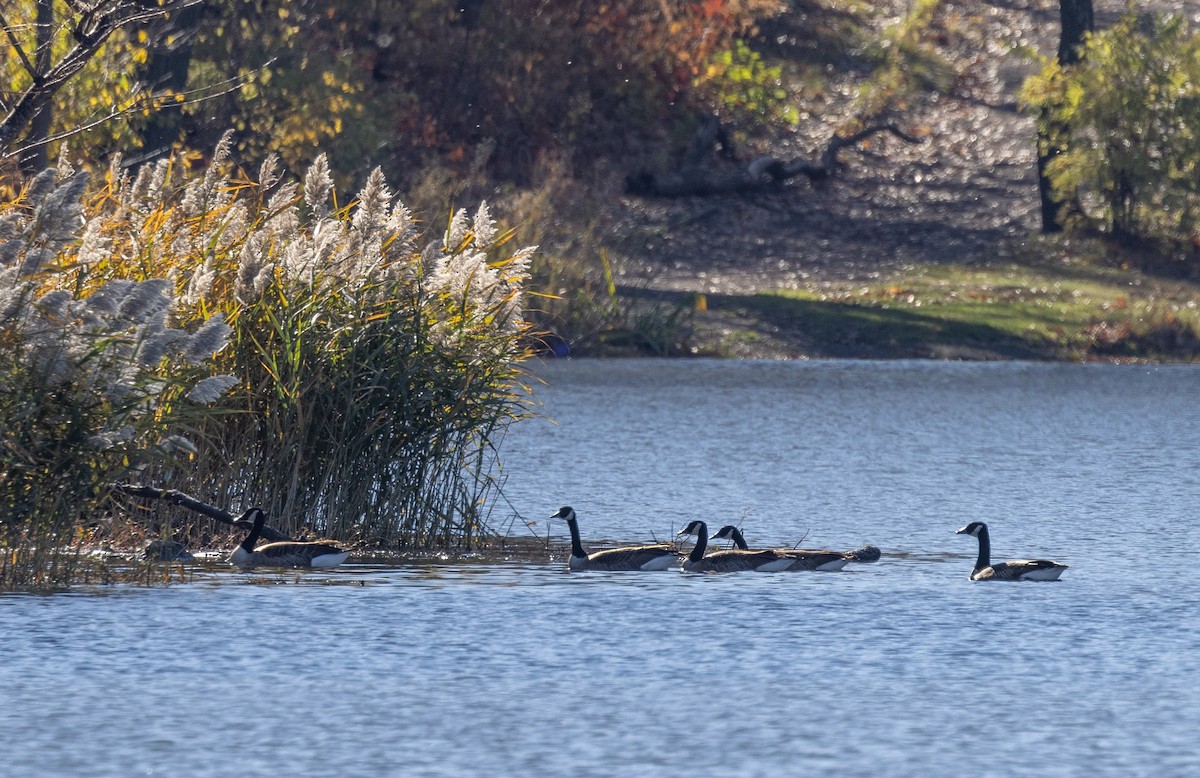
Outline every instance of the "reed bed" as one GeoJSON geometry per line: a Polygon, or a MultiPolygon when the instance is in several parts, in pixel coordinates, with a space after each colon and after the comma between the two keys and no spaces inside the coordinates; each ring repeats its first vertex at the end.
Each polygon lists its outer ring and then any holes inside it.
{"type": "MultiPolygon", "coordinates": [[[[181,490],[233,512],[259,504],[276,528],[294,536],[319,535],[378,548],[469,546],[482,534],[497,469],[497,447],[508,425],[528,413],[521,362],[527,355],[522,293],[533,248],[510,249],[511,233],[498,230],[486,205],[453,213],[432,241],[376,170],[351,204],[339,206],[326,161],[319,157],[301,180],[288,180],[270,160],[251,178],[230,163],[227,137],[202,172],[190,173],[178,158],[125,172],[117,160],[93,195],[84,176],[63,165],[36,178],[14,202],[0,205],[0,280],[14,289],[0,298],[0,421],[5,429],[1,468],[0,588],[40,585],[52,569],[54,581],[70,581],[72,558],[127,512],[104,492],[106,483],[133,480],[181,490]]],[[[149,534],[169,534],[198,522],[170,507],[153,510],[149,534]]]]}

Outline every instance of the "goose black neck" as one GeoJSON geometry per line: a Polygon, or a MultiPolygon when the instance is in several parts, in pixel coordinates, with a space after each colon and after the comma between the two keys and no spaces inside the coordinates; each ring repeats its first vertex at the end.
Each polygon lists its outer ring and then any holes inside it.
{"type": "Polygon", "coordinates": [[[253,552],[256,543],[259,537],[265,521],[265,513],[260,510],[256,511],[251,530],[241,544],[242,548],[249,552],[253,552]]]}
{"type": "Polygon", "coordinates": [[[748,550],[748,545],[744,539],[743,535],[736,527],[732,532],[732,538],[735,544],[736,548],[743,550],[748,550]]]}
{"type": "Polygon", "coordinates": [[[706,525],[701,524],[697,532],[697,540],[689,555],[689,560],[693,562],[698,562],[702,560],[705,553],[708,540],[708,533],[706,525]]]}
{"type": "Polygon", "coordinates": [[[977,535],[979,546],[979,551],[975,569],[978,570],[986,568],[990,566],[990,540],[988,528],[984,525],[979,531],[977,535]]]}
{"type": "Polygon", "coordinates": [[[570,531],[572,544],[572,557],[586,558],[587,554],[582,545],[578,526],[575,518],[572,516],[566,519],[570,531]]]}

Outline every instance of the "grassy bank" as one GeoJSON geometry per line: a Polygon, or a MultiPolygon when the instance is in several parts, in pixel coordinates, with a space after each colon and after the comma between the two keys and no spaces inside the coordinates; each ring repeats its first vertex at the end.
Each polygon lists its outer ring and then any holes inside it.
{"type": "Polygon", "coordinates": [[[1130,266],[1112,265],[1065,254],[1046,256],[1027,252],[982,265],[917,265],[876,274],[867,280],[839,280],[746,295],[706,295],[702,312],[695,314],[691,353],[736,356],[856,358],[930,358],[1080,360],[1194,361],[1200,358],[1200,286],[1196,282],[1130,266]]]}

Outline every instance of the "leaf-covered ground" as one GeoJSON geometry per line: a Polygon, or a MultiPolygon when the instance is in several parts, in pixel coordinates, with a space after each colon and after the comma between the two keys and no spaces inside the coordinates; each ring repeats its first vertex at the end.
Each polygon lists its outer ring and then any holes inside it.
{"type": "MultiPolygon", "coordinates": [[[[1146,265],[1142,258],[1096,242],[1040,239],[1033,119],[1019,110],[1016,94],[1023,79],[1037,67],[1031,53],[1053,54],[1059,27],[1057,0],[965,1],[943,3],[931,30],[937,54],[947,66],[943,88],[930,91],[903,107],[902,124],[925,139],[915,146],[883,134],[841,155],[846,165],[833,180],[816,188],[798,180],[777,191],[750,196],[660,200],[625,197],[606,225],[607,239],[625,259],[619,280],[623,288],[642,294],[661,293],[669,304],[685,306],[690,348],[699,352],[738,356],[792,357],[821,356],[1081,359],[1098,358],[1193,359],[1200,354],[1196,305],[1200,290],[1180,266],[1146,265]]],[[[842,75],[804,104],[809,111],[791,138],[745,154],[814,155],[853,104],[862,73],[856,71],[853,51],[845,51],[842,75]]],[[[1193,29],[1200,28],[1200,6],[1178,1],[1138,4],[1188,15],[1193,29]]],[[[1108,24],[1125,8],[1124,0],[1097,0],[1097,23],[1108,24]]],[[[879,15],[871,21],[881,29],[896,22],[909,3],[893,3],[895,15],[879,15]]],[[[796,59],[814,56],[812,37],[795,44],[796,59]]],[[[837,30],[831,26],[827,52],[838,49],[837,30]]]]}

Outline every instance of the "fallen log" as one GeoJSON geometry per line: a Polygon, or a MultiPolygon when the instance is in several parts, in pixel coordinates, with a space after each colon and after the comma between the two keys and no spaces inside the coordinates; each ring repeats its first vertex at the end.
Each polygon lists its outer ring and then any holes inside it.
{"type": "Polygon", "coordinates": [[[841,151],[877,133],[886,132],[908,143],[920,143],[921,139],[907,134],[894,124],[880,124],[867,127],[852,134],[833,137],[815,160],[800,157],[792,160],[781,160],[769,155],[756,158],[743,168],[718,170],[698,163],[689,163],[682,170],[671,172],[642,172],[626,177],[626,189],[631,194],[662,197],[704,196],[747,193],[778,187],[788,180],[801,175],[805,176],[813,183],[823,182],[833,176],[843,165],[838,156],[841,151]]]}
{"type": "MultiPolygon", "coordinates": [[[[230,526],[249,530],[252,526],[251,522],[237,519],[231,514],[217,507],[199,500],[191,496],[173,489],[160,489],[152,486],[122,483],[113,483],[108,486],[110,491],[133,497],[159,500],[191,510],[230,526]]],[[[263,526],[260,537],[270,542],[293,540],[289,536],[268,526],[263,526]]]]}

